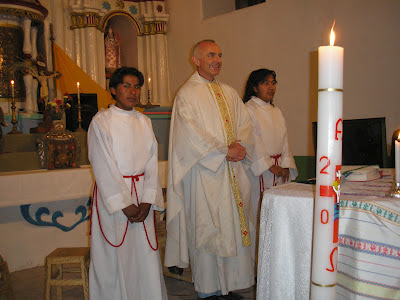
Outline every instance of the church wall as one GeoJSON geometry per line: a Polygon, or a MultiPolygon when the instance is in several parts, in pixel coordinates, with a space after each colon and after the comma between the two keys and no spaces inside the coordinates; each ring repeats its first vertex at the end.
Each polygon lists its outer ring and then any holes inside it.
{"type": "Polygon", "coordinates": [[[344,119],[353,119],[377,117],[386,117],[387,139],[389,144],[393,132],[400,127],[400,119],[399,90],[397,80],[400,63],[399,57],[400,39],[397,33],[400,28],[398,13],[400,9],[400,2],[393,0],[374,1],[370,0],[337,1],[319,0],[300,1],[294,0],[273,1],[269,0],[262,4],[203,20],[201,0],[184,1],[180,0],[168,0],[169,28],[167,35],[171,94],[174,98],[178,89],[194,70],[190,62],[190,48],[199,40],[207,38],[215,39],[220,46],[223,53],[223,67],[219,79],[235,87],[241,97],[244,91],[245,81],[252,70],[263,67],[274,69],[277,73],[278,85],[274,103],[281,109],[286,119],[289,137],[293,154],[299,156],[314,155],[311,123],[317,120],[317,54],[318,46],[329,44],[329,31],[335,18],[336,45],[344,47],[344,119]]]}

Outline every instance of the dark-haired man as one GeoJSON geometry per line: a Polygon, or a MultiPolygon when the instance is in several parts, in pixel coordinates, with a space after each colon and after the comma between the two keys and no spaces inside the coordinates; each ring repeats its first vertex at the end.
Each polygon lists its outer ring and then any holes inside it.
{"type": "Polygon", "coordinates": [[[162,210],[164,205],[158,178],[157,143],[152,128],[150,119],[134,109],[140,98],[140,92],[144,81],[142,73],[134,68],[123,67],[115,71],[110,80],[109,87],[116,104],[105,110],[98,112],[91,122],[88,133],[88,142],[89,156],[96,182],[93,194],[91,237],[91,259],[89,275],[90,299],[167,299],[167,295],[160,262],[154,224],[154,210],[162,210]]]}

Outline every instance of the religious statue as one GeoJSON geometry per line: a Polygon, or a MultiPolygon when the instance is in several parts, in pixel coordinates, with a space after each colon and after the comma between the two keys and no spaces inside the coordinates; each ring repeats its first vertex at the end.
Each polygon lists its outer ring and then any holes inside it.
{"type": "Polygon", "coordinates": [[[40,84],[40,98],[47,104],[49,97],[49,92],[47,80],[51,78],[55,77],[56,79],[61,77],[61,74],[58,72],[51,72],[46,69],[45,59],[43,55],[39,54],[36,60],[36,65],[32,60],[28,59],[14,64],[11,68],[13,72],[20,70],[24,76],[24,80],[26,95],[24,110],[27,113],[31,113],[34,111],[38,111],[37,97],[36,93],[37,89],[37,82],[41,83],[40,84]]]}
{"type": "Polygon", "coordinates": [[[120,42],[119,36],[116,30],[109,26],[108,31],[104,41],[105,47],[105,65],[106,71],[112,72],[116,69],[120,67],[121,67],[120,54],[121,40],[120,42]]]}
{"type": "MultiPolygon", "coordinates": [[[[43,99],[45,104],[47,104],[49,99],[49,93],[48,84],[47,80],[54,77],[57,79],[61,77],[61,74],[58,72],[51,72],[46,69],[45,59],[42,54],[38,54],[36,62],[36,71],[33,69],[29,69],[23,70],[23,73],[32,75],[40,84],[40,99],[43,99]]],[[[32,99],[34,111],[38,111],[36,95],[32,95],[32,99]]]]}

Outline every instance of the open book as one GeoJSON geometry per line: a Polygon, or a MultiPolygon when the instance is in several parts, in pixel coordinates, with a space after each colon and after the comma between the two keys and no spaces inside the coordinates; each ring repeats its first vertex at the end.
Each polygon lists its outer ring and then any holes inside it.
{"type": "Polygon", "coordinates": [[[347,181],[368,181],[377,179],[381,178],[381,174],[378,165],[374,165],[370,166],[365,165],[363,166],[342,166],[342,175],[345,179],[347,181]]]}

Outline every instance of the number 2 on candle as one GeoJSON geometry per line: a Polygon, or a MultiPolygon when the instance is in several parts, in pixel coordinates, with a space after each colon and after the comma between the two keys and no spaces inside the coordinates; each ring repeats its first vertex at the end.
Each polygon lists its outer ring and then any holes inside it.
{"type": "Polygon", "coordinates": [[[322,159],[326,159],[327,161],[327,162],[326,166],[321,169],[320,174],[324,174],[328,175],[330,174],[326,171],[325,171],[330,165],[330,159],[328,157],[324,156],[323,155],[320,159],[320,163],[322,160],[322,159]]]}

